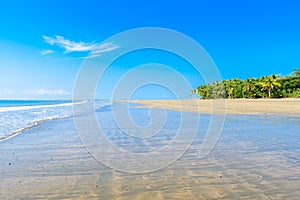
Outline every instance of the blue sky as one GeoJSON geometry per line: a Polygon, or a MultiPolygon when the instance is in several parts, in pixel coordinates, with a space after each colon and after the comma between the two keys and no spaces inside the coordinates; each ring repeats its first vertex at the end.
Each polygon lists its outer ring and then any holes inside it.
{"type": "MultiPolygon", "coordinates": [[[[71,98],[76,76],[84,59],[95,46],[99,48],[99,54],[119,48],[116,43],[98,47],[102,41],[115,34],[130,29],[142,27],[162,27],[175,30],[187,35],[201,44],[213,59],[224,79],[235,78],[259,77],[263,75],[276,74],[286,75],[292,72],[294,68],[300,67],[300,5],[299,1],[286,0],[282,1],[234,1],[230,0],[222,1],[211,0],[179,1],[144,0],[134,1],[59,1],[55,0],[49,1],[14,1],[2,0],[0,4],[0,99],[62,99],[71,98]]],[[[132,56],[116,64],[108,78],[117,79],[124,71],[134,64],[140,64],[150,62],[168,61],[168,65],[175,65],[181,62],[172,62],[171,56],[158,54],[157,52],[144,53],[146,59],[141,59],[141,55],[132,56]]],[[[148,86],[134,94],[143,98],[171,98],[171,94],[154,86],[148,86]]],[[[203,81],[191,70],[179,66],[175,68],[189,79],[192,86],[195,87],[203,81]]],[[[105,87],[98,94],[98,98],[110,98],[111,87],[105,87]]]]}

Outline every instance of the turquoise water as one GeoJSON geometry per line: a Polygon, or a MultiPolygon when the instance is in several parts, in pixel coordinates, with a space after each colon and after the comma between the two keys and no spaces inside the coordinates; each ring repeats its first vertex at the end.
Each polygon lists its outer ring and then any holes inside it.
{"type": "Polygon", "coordinates": [[[46,105],[52,105],[64,103],[70,103],[73,101],[69,100],[0,100],[0,107],[6,107],[23,106],[29,106],[46,105]]]}

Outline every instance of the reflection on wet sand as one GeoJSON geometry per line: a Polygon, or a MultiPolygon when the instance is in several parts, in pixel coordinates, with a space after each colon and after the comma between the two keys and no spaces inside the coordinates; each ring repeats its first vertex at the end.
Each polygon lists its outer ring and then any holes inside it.
{"type": "MultiPolygon", "coordinates": [[[[125,173],[108,168],[95,159],[92,154],[85,149],[75,131],[72,118],[48,122],[27,131],[9,140],[3,141],[0,146],[0,172],[1,176],[0,193],[0,199],[118,199],[122,200],[131,199],[221,199],[297,199],[300,195],[300,151],[299,147],[300,141],[298,118],[294,117],[287,118],[282,116],[251,115],[228,115],[220,140],[214,149],[207,157],[202,159],[198,158],[198,152],[207,126],[203,125],[192,146],[182,157],[172,164],[160,170],[150,173],[139,174],[125,173]]],[[[142,148],[126,137],[117,136],[120,132],[113,130],[110,137],[123,147],[136,145],[136,150],[142,150],[142,148]]],[[[162,145],[173,136],[161,136],[160,140],[156,140],[146,145],[162,145]]],[[[209,116],[204,115],[201,122],[208,122],[209,116]]],[[[129,161],[124,159],[122,162],[126,165],[129,161]]]]}

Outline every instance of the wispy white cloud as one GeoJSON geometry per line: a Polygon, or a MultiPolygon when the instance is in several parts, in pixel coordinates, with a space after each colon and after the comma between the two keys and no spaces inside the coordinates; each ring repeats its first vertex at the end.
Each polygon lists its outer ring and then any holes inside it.
{"type": "Polygon", "coordinates": [[[18,99],[18,95],[22,94],[21,93],[21,92],[9,89],[0,89],[0,100],[5,99],[18,99]]]}
{"type": "Polygon", "coordinates": [[[26,93],[38,96],[47,95],[53,96],[60,95],[67,95],[71,94],[71,93],[65,90],[61,89],[53,90],[40,89],[36,90],[31,90],[26,92],[26,93]]]}
{"type": "Polygon", "coordinates": [[[8,89],[4,89],[6,90],[0,90],[0,96],[5,96],[14,95],[17,93],[15,91],[8,89]]]}
{"type": "Polygon", "coordinates": [[[42,55],[46,55],[54,53],[54,51],[49,49],[44,49],[46,50],[43,50],[39,53],[42,55]]]}
{"type": "Polygon", "coordinates": [[[109,42],[99,45],[97,45],[93,50],[90,56],[89,55],[90,59],[92,57],[96,57],[101,55],[102,53],[112,51],[120,47],[116,45],[111,42],[109,42]]]}
{"type": "Polygon", "coordinates": [[[68,90],[60,89],[49,90],[45,89],[27,90],[1,90],[0,88],[0,99],[43,99],[47,98],[48,99],[61,99],[70,98],[72,93],[67,91],[68,90]]]}
{"type": "Polygon", "coordinates": [[[95,42],[88,43],[82,42],[77,42],[71,41],[68,39],[63,38],[65,37],[59,36],[55,36],[54,38],[46,36],[42,36],[45,42],[51,45],[56,45],[64,49],[65,49],[65,53],[74,52],[81,52],[90,51],[96,46],[95,42]]]}
{"type": "MultiPolygon", "coordinates": [[[[65,50],[64,53],[79,52],[92,52],[90,56],[88,57],[96,57],[101,55],[102,53],[111,51],[116,49],[120,47],[114,44],[110,42],[102,44],[100,44],[93,42],[88,43],[86,42],[78,42],[72,41],[63,37],[64,36],[57,36],[53,37],[45,36],[44,35],[42,36],[45,42],[51,45],[55,45],[65,50]]],[[[51,50],[45,50],[41,52],[42,55],[46,55],[54,52],[51,50]]]]}

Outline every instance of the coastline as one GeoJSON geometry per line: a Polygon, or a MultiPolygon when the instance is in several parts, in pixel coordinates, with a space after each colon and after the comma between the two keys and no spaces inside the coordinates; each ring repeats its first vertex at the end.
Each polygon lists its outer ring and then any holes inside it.
{"type": "Polygon", "coordinates": [[[41,120],[32,125],[25,127],[6,136],[0,137],[0,142],[6,140],[7,140],[16,136],[19,134],[31,129],[40,125],[45,122],[49,121],[62,119],[67,118],[72,116],[70,115],[68,116],[62,117],[58,118],[60,117],[55,117],[48,119],[41,120]]]}
{"type": "MultiPolygon", "coordinates": [[[[153,173],[139,174],[123,173],[107,167],[94,158],[92,154],[86,149],[79,137],[72,117],[68,117],[57,120],[46,121],[9,139],[1,141],[0,151],[1,155],[0,162],[1,185],[0,190],[0,199],[115,199],[169,199],[173,198],[182,199],[229,199],[240,198],[263,199],[267,193],[270,198],[279,199],[289,199],[299,196],[299,182],[300,167],[297,159],[300,138],[298,132],[299,126],[294,124],[299,120],[292,117],[279,116],[268,118],[252,115],[228,116],[223,133],[214,149],[204,160],[197,157],[202,138],[200,134],[195,138],[195,142],[180,159],[168,166],[153,173]]],[[[138,144],[136,140],[127,140],[121,135],[117,134],[113,124],[108,123],[106,128],[108,134],[117,138],[120,145],[136,148],[138,144]]],[[[149,142],[145,147],[150,147],[156,144],[165,145],[165,139],[149,142]]],[[[107,119],[111,111],[102,111],[97,113],[103,117],[99,119],[107,119]]],[[[143,116],[136,113],[136,117],[147,121],[147,116],[143,116]]],[[[182,100],[187,110],[190,100],[182,100]]],[[[205,123],[209,116],[204,116],[201,121],[205,123]]],[[[163,138],[169,138],[170,129],[163,138]]],[[[201,126],[201,130],[205,131],[205,126],[201,126]]],[[[146,113],[147,109],[139,111],[146,113]]],[[[129,162],[124,158],[123,163],[129,162]]],[[[208,103],[212,101],[198,101],[208,103]]],[[[170,103],[168,100],[163,103],[170,103]]],[[[151,107],[150,101],[148,106],[151,107]]]]}
{"type": "Polygon", "coordinates": [[[131,104],[132,103],[142,104],[134,107],[137,108],[157,108],[161,107],[167,109],[181,111],[179,110],[190,112],[196,112],[208,114],[211,114],[214,108],[214,113],[235,114],[270,114],[293,115],[300,116],[300,109],[300,98],[286,98],[282,99],[212,99],[204,100],[200,99],[178,100],[130,100],[131,104]]]}

